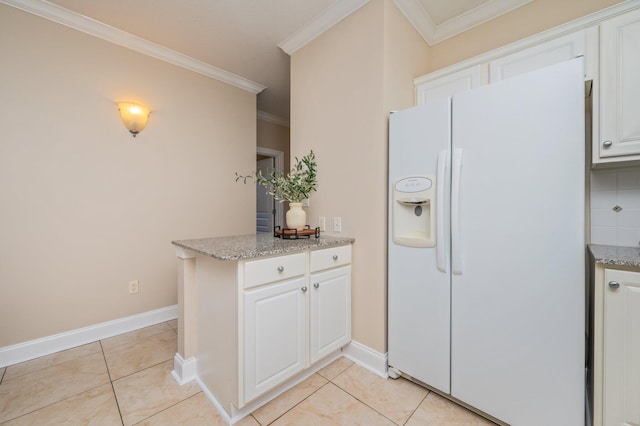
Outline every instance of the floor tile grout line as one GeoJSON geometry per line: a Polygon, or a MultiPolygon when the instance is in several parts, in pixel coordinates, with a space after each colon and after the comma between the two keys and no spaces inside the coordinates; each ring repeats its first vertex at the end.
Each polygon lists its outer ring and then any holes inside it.
{"type": "MultiPolygon", "coordinates": [[[[109,348],[106,352],[111,354],[119,352],[125,350],[126,346],[134,344],[139,344],[140,341],[147,340],[154,337],[157,337],[158,335],[170,332],[170,331],[177,335],[177,332],[169,326],[169,330],[160,331],[160,332],[146,336],[140,337],[135,337],[135,341],[127,342],[117,345],[115,348],[109,348]]],[[[113,337],[117,337],[122,335],[111,336],[113,337]]],[[[109,338],[100,340],[104,340],[111,339],[109,338]]]]}
{"type": "Polygon", "coordinates": [[[81,392],[71,395],[67,397],[51,403],[34,409],[28,412],[21,414],[16,417],[2,421],[2,424],[5,424],[6,422],[13,421],[20,418],[33,413],[60,403],[68,400],[78,396],[84,393],[92,391],[102,386],[109,384],[110,383],[103,383],[94,387],[84,390],[81,392]]]}
{"type": "MultiPolygon", "coordinates": [[[[346,371],[352,367],[357,364],[354,363],[332,379],[330,382],[343,391],[375,412],[381,416],[388,420],[395,425],[400,426],[396,422],[385,415],[381,413],[376,409],[365,402],[338,384],[333,382],[333,380],[340,376],[346,371]]],[[[409,416],[407,420],[402,424],[405,424],[409,420],[411,416],[409,416]]],[[[418,406],[422,403],[423,399],[418,406]]],[[[413,416],[413,411],[412,414],[413,416]]]]}
{"type": "Polygon", "coordinates": [[[149,419],[154,416],[163,412],[196,396],[204,392],[201,389],[200,391],[177,402],[156,412],[137,422],[132,425],[133,426],[137,425],[149,419]]]}
{"type": "MultiPolygon", "coordinates": [[[[15,379],[47,369],[53,367],[58,366],[81,359],[100,353],[100,350],[92,353],[87,354],[53,364],[44,366],[40,368],[20,374],[16,376],[7,378],[6,381],[12,381],[15,379]]],[[[26,361],[6,366],[2,379],[0,383],[5,381],[4,376],[5,378],[10,367],[14,367],[23,363],[35,360],[70,350],[93,344],[100,341],[94,341],[92,342],[86,343],[78,346],[38,357],[31,360],[26,361]]]]}
{"type": "Polygon", "coordinates": [[[116,403],[116,406],[118,410],[118,412],[122,425],[124,425],[124,422],[121,409],[120,410],[120,405],[113,385],[113,381],[111,378],[111,374],[107,363],[105,354],[104,353],[104,349],[102,345],[102,341],[99,341],[100,347],[102,352],[104,364],[108,374],[109,378],[109,382],[114,399],[116,403]]]}
{"type": "Polygon", "coordinates": [[[299,405],[309,398],[314,394],[331,382],[329,380],[320,375],[320,377],[323,377],[323,378],[328,381],[325,383],[310,394],[297,403],[292,407],[287,410],[279,416],[270,422],[265,425],[264,425],[257,419],[253,415],[253,411],[251,414],[261,426],[267,426],[272,424],[299,405]]]}
{"type": "Polygon", "coordinates": [[[364,401],[357,397],[347,390],[336,384],[332,382],[332,384],[352,397],[356,400],[372,410],[384,418],[388,420],[393,424],[397,426],[401,426],[396,423],[396,422],[385,415],[381,413],[376,409],[372,407],[364,401]]]}
{"type": "Polygon", "coordinates": [[[139,370],[137,370],[128,374],[113,380],[111,381],[114,382],[119,381],[126,378],[130,377],[138,373],[142,372],[151,368],[156,367],[162,364],[173,360],[173,358],[169,358],[169,359],[164,360],[152,365],[147,366],[139,370]]]}
{"type": "Polygon", "coordinates": [[[411,413],[407,419],[403,424],[402,426],[406,425],[420,407],[424,402],[428,396],[432,391],[427,389],[427,393],[418,404],[414,410],[411,413]]]}

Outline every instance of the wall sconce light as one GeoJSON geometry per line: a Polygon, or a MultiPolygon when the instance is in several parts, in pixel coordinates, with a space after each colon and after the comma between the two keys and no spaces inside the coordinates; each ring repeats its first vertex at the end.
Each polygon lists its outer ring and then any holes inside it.
{"type": "Polygon", "coordinates": [[[148,107],[138,104],[127,102],[121,102],[117,104],[123,124],[131,133],[134,137],[145,128],[151,110],[148,107]]]}

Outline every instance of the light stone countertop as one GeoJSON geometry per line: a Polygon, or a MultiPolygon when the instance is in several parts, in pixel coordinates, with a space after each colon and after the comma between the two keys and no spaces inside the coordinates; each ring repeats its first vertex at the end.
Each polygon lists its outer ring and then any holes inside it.
{"type": "Polygon", "coordinates": [[[640,268],[640,247],[624,247],[600,245],[588,245],[596,264],[627,266],[640,268]]]}
{"type": "Polygon", "coordinates": [[[232,261],[299,252],[313,249],[330,247],[354,243],[355,238],[325,236],[296,239],[283,239],[277,238],[270,234],[247,235],[183,240],[171,241],[175,245],[219,260],[232,261]]]}

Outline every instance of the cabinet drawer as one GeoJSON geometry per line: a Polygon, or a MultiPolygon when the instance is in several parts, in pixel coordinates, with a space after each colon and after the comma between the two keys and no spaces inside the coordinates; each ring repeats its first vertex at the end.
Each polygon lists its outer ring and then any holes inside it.
{"type": "Polygon", "coordinates": [[[351,262],[351,246],[349,245],[314,251],[311,252],[310,269],[311,272],[315,272],[321,270],[335,267],[350,264],[351,262]]]}
{"type": "Polygon", "coordinates": [[[295,254],[251,261],[247,261],[244,266],[244,288],[247,289],[263,284],[298,276],[305,274],[306,264],[305,253],[299,253],[295,254]]]}

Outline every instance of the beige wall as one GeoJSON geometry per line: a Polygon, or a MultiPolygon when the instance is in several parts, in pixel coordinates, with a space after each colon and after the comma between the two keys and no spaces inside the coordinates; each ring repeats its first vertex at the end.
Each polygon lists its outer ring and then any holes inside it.
{"type": "Polygon", "coordinates": [[[430,72],[478,55],[579,18],[622,2],[619,0],[535,0],[513,11],[442,42],[436,44],[430,48],[431,55],[427,71],[430,72]]]}
{"type": "Polygon", "coordinates": [[[176,304],[176,259],[170,240],[254,232],[255,187],[235,183],[234,172],[255,168],[256,120],[255,95],[0,4],[0,156],[0,347],[176,304]],[[114,102],[121,100],[138,100],[150,106],[153,111],[146,129],[135,139],[123,128],[114,102]],[[128,295],[128,281],[140,280],[140,294],[128,295]]]}
{"type": "Polygon", "coordinates": [[[342,216],[343,234],[355,237],[353,275],[353,339],[382,353],[386,352],[386,308],[387,116],[389,111],[410,107],[414,101],[413,78],[477,55],[616,4],[619,0],[569,0],[560,2],[553,0],[538,0],[469,31],[433,46],[428,46],[406,22],[391,0],[371,0],[368,4],[303,48],[293,54],[291,60],[291,149],[294,156],[313,148],[318,154],[319,172],[319,188],[308,211],[310,224],[315,224],[318,215],[327,216],[327,226],[331,232],[333,216],[342,216]]]}
{"type": "Polygon", "coordinates": [[[341,216],[343,235],[356,237],[353,253],[352,300],[353,339],[379,352],[386,352],[386,219],[387,119],[389,108],[407,108],[413,103],[412,78],[425,72],[427,46],[397,10],[391,0],[372,0],[355,13],[294,54],[291,59],[292,80],[291,85],[291,139],[293,156],[302,156],[312,149],[317,153],[318,169],[318,192],[313,194],[307,222],[315,226],[319,215],[327,216],[328,231],[332,229],[332,217],[341,216]]]}
{"type": "Polygon", "coordinates": [[[258,119],[257,124],[257,147],[267,148],[284,152],[284,170],[288,171],[290,168],[290,130],[289,128],[266,121],[258,119]]]}

